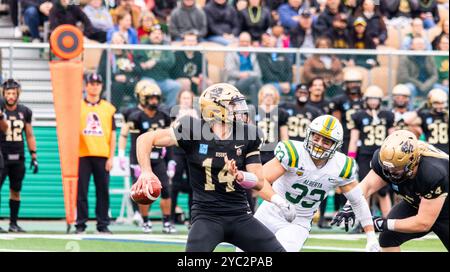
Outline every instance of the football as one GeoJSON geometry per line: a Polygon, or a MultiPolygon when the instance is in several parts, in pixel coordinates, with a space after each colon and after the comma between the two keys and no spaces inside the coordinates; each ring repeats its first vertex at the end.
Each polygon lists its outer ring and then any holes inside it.
{"type": "Polygon", "coordinates": [[[157,199],[160,195],[161,191],[161,185],[156,182],[152,182],[150,183],[153,189],[153,193],[151,193],[149,187],[148,189],[148,185],[145,186],[144,190],[135,191],[135,186],[136,184],[132,186],[130,194],[131,199],[135,202],[139,204],[146,205],[148,205],[152,203],[157,200],[157,199]]]}

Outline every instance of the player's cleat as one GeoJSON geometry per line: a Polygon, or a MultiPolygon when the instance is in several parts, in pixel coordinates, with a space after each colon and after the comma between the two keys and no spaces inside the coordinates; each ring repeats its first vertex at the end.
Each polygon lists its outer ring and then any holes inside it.
{"type": "Polygon", "coordinates": [[[136,211],[133,216],[132,221],[136,226],[140,226],[143,225],[143,221],[142,217],[138,211],[136,211]]]}
{"type": "Polygon", "coordinates": [[[76,234],[86,234],[86,229],[84,228],[76,228],[75,233],[76,234]]]}
{"type": "Polygon", "coordinates": [[[3,229],[0,227],[0,233],[9,233],[3,229]]]}
{"type": "Polygon", "coordinates": [[[109,227],[104,227],[100,228],[97,228],[97,232],[95,233],[100,234],[114,234],[107,228],[109,227]]]}
{"type": "Polygon", "coordinates": [[[163,225],[163,233],[169,233],[167,234],[173,233],[177,233],[177,230],[174,225],[173,225],[169,222],[165,222],[163,225]]]}
{"type": "Polygon", "coordinates": [[[10,224],[8,232],[9,230],[9,232],[18,233],[25,233],[26,231],[21,228],[21,227],[16,224],[10,224]]]}
{"type": "Polygon", "coordinates": [[[324,229],[331,229],[331,226],[325,221],[327,220],[319,220],[318,225],[319,228],[324,229]]]}
{"type": "Polygon", "coordinates": [[[142,227],[142,231],[145,233],[151,233],[152,231],[152,224],[149,220],[149,222],[143,223],[142,227]]]}

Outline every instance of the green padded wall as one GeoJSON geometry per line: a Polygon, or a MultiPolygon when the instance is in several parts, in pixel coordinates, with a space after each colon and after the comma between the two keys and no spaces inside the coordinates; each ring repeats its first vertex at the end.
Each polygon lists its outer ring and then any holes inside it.
{"type": "MultiPolygon", "coordinates": [[[[27,171],[23,184],[21,199],[20,218],[31,218],[35,219],[42,218],[48,218],[57,219],[65,217],[61,176],[58,147],[55,127],[34,127],[34,132],[36,137],[38,150],[39,174],[33,174],[29,168],[30,158],[27,151],[26,165],[27,171]]],[[[7,179],[2,187],[1,194],[0,218],[9,217],[9,181],[7,179]]],[[[111,214],[114,219],[119,215],[122,197],[121,195],[111,195],[110,200],[111,214]]],[[[89,189],[89,214],[90,218],[95,218],[95,188],[92,179],[89,189]]],[[[123,187],[123,179],[120,177],[111,177],[110,188],[119,188],[123,187]]],[[[152,205],[151,218],[161,218],[159,206],[159,200],[152,205]]],[[[187,194],[180,194],[178,203],[183,210],[187,211],[187,194]]]]}

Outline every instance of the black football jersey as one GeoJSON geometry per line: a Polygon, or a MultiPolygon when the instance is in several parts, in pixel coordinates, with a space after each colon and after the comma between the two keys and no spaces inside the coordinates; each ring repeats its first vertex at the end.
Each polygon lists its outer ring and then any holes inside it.
{"type": "Polygon", "coordinates": [[[409,130],[409,126],[406,124],[405,120],[405,116],[406,114],[410,114],[410,112],[401,113],[399,112],[393,111],[394,115],[394,124],[395,130],[409,130]]]}
{"type": "Polygon", "coordinates": [[[2,109],[5,119],[8,124],[8,130],[4,133],[0,131],[0,138],[1,146],[3,154],[5,160],[15,160],[24,159],[24,152],[25,124],[31,124],[32,120],[32,112],[29,108],[22,104],[18,104],[15,110],[11,111],[7,110],[6,107],[2,109]]]}
{"type": "MultiPolygon", "coordinates": [[[[132,144],[136,145],[136,141],[139,136],[144,133],[149,131],[153,131],[157,129],[163,129],[169,127],[171,122],[170,117],[166,114],[158,110],[153,117],[149,117],[144,111],[138,110],[140,111],[135,111],[129,116],[127,124],[128,124],[131,137],[132,144]]],[[[162,148],[154,148],[151,155],[151,159],[152,163],[157,163],[161,162],[162,158],[162,148]]],[[[134,145],[134,152],[132,149],[130,152],[130,164],[137,164],[136,148],[134,145]]]]}
{"type": "Polygon", "coordinates": [[[303,141],[306,136],[306,131],[308,127],[312,120],[321,115],[321,111],[316,108],[306,104],[305,106],[300,106],[297,104],[287,104],[282,107],[289,115],[288,120],[288,133],[289,139],[299,141],[303,141]]]}
{"type": "Polygon", "coordinates": [[[353,119],[352,121],[351,115],[355,113],[359,110],[363,108],[363,102],[361,99],[354,101],[349,98],[345,93],[341,95],[337,96],[331,100],[330,105],[330,112],[338,111],[341,112],[341,123],[343,127],[344,138],[344,142],[348,143],[350,136],[350,131],[354,126],[353,119]]]}
{"type": "Polygon", "coordinates": [[[447,159],[437,158],[429,156],[422,156],[420,160],[417,173],[415,177],[404,181],[398,184],[393,183],[384,175],[378,158],[380,149],[378,149],[374,154],[371,162],[371,166],[375,173],[381,177],[384,181],[388,183],[393,190],[404,199],[407,203],[416,208],[418,208],[421,200],[421,198],[430,199],[434,199],[438,197],[446,197],[446,200],[439,217],[448,218],[449,214],[448,205],[449,175],[449,160],[447,159]]]}
{"type": "Polygon", "coordinates": [[[449,120],[448,117],[448,113],[442,114],[434,114],[427,110],[421,110],[418,114],[422,121],[421,126],[427,142],[433,145],[448,154],[449,154],[448,129],[448,124],[449,120]]]}
{"type": "Polygon", "coordinates": [[[351,117],[354,123],[354,129],[359,130],[360,134],[359,141],[360,139],[360,144],[358,147],[358,154],[362,154],[366,155],[371,154],[382,145],[383,142],[388,135],[388,130],[393,127],[394,121],[394,115],[392,112],[383,110],[379,111],[378,116],[378,120],[374,120],[373,116],[369,115],[366,110],[360,110],[352,115],[351,117]]]}
{"type": "Polygon", "coordinates": [[[189,178],[193,192],[193,199],[192,212],[200,212],[215,215],[219,214],[228,215],[234,215],[247,213],[251,213],[246,195],[246,190],[236,183],[233,178],[228,172],[225,162],[225,157],[236,160],[237,169],[245,171],[246,165],[256,163],[261,163],[260,157],[261,133],[256,126],[238,123],[234,125],[232,135],[225,140],[220,140],[212,131],[209,124],[202,119],[195,119],[189,116],[185,116],[176,121],[173,129],[177,141],[177,145],[185,151],[189,169],[189,178]]]}
{"type": "Polygon", "coordinates": [[[312,106],[321,111],[321,114],[330,114],[330,101],[327,99],[325,98],[318,102],[314,102],[309,100],[306,104],[312,106]]]}
{"type": "MultiPolygon", "coordinates": [[[[137,164],[136,149],[136,140],[139,135],[139,133],[135,130],[129,130],[130,140],[131,144],[130,149],[130,164],[137,164]]],[[[130,116],[135,112],[143,111],[140,108],[136,107],[131,107],[133,108],[128,108],[121,112],[123,116],[124,120],[124,124],[122,125],[126,125],[130,127],[129,120],[130,116]]]]}
{"type": "Polygon", "coordinates": [[[263,108],[260,107],[255,117],[255,120],[258,127],[262,132],[264,136],[263,140],[263,144],[261,147],[261,159],[262,163],[266,163],[274,157],[274,150],[277,144],[280,140],[280,128],[287,125],[288,118],[288,114],[284,109],[280,108],[276,108],[269,112],[265,112],[263,108]]]}

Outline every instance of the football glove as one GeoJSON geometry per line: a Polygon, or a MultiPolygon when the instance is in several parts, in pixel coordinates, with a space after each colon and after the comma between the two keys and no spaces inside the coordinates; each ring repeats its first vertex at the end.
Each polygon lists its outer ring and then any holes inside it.
{"type": "Polygon", "coordinates": [[[280,195],[276,194],[272,196],[271,201],[274,204],[278,207],[279,207],[283,215],[288,222],[293,222],[296,217],[296,209],[295,205],[282,198],[280,195]]]}
{"type": "Polygon", "coordinates": [[[376,237],[371,237],[367,239],[366,247],[365,248],[366,252],[380,252],[381,250],[379,243],[376,237]]]}
{"type": "Polygon", "coordinates": [[[30,169],[33,169],[33,174],[39,173],[38,172],[38,163],[37,159],[32,159],[30,165],[30,169]]]}
{"type": "Polygon", "coordinates": [[[375,232],[382,232],[388,229],[387,226],[387,220],[382,218],[382,217],[375,216],[374,218],[373,216],[373,220],[375,232]]]}
{"type": "Polygon", "coordinates": [[[348,232],[348,228],[350,220],[352,222],[350,227],[353,227],[355,223],[355,215],[350,204],[346,204],[334,217],[331,223],[331,225],[341,226],[340,225],[344,220],[345,227],[345,231],[348,232]]]}

